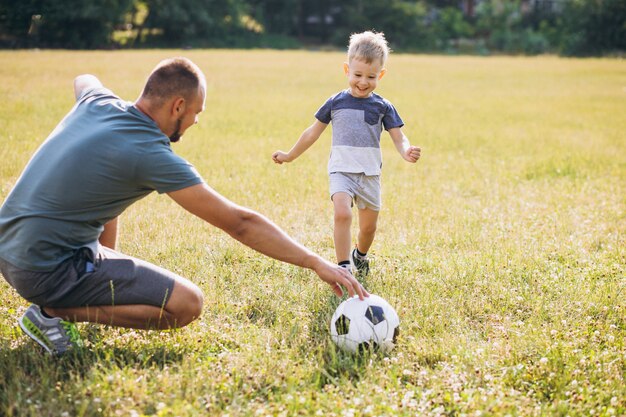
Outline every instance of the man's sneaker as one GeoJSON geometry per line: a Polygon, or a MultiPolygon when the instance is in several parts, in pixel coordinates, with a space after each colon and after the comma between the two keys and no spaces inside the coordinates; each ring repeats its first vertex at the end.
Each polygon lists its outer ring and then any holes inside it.
{"type": "Polygon", "coordinates": [[[369,260],[366,258],[360,258],[357,253],[356,247],[351,254],[351,259],[353,264],[357,271],[357,274],[364,277],[368,275],[370,267],[369,266],[369,260]]]}
{"type": "Polygon", "coordinates": [[[48,318],[43,315],[39,306],[33,304],[28,308],[24,314],[18,321],[19,325],[24,332],[51,354],[56,355],[61,355],[67,351],[76,347],[82,347],[83,344],[75,324],[61,319],[57,317],[53,318],[48,318]]]}

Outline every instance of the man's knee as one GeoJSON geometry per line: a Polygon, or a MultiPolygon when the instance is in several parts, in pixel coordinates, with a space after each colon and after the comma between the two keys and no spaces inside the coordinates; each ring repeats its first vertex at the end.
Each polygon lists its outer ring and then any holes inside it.
{"type": "Polygon", "coordinates": [[[173,317],[176,322],[176,327],[183,327],[200,317],[203,308],[204,298],[201,290],[195,285],[189,282],[185,282],[184,284],[177,282],[171,297],[166,307],[168,311],[173,317]]]}
{"type": "Polygon", "coordinates": [[[203,294],[199,288],[196,286],[192,292],[191,290],[188,296],[185,314],[186,314],[187,324],[201,316],[204,300],[203,294]]]}

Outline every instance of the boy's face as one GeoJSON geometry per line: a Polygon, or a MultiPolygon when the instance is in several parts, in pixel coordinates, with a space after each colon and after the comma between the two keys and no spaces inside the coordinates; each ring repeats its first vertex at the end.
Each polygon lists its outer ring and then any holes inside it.
{"type": "Polygon", "coordinates": [[[365,61],[358,58],[354,58],[348,63],[344,63],[344,71],[347,76],[351,95],[358,98],[365,98],[370,96],[377,86],[377,82],[382,78],[385,73],[382,62],[375,60],[370,63],[366,63],[365,61]]]}

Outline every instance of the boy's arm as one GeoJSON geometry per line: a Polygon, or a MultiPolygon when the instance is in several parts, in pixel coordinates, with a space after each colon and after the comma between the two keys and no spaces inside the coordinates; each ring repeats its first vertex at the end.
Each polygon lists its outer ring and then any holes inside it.
{"type": "Polygon", "coordinates": [[[328,125],[329,124],[323,123],[316,119],[315,122],[304,131],[296,143],[289,152],[277,151],[272,155],[272,158],[275,163],[281,164],[284,162],[290,162],[294,160],[307,150],[320,136],[328,125]]]}
{"type": "Polygon", "coordinates": [[[388,131],[393,141],[396,148],[403,158],[404,159],[409,162],[414,163],[420,158],[421,154],[421,148],[415,146],[411,146],[409,141],[400,128],[392,128],[388,131]]]}

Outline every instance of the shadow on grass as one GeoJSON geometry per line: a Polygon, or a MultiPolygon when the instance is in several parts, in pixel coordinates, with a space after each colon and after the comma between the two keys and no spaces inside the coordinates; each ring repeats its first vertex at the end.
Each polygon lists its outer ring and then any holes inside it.
{"type": "Polygon", "coordinates": [[[84,391],[83,382],[91,381],[95,378],[93,373],[108,373],[127,368],[154,369],[160,370],[171,364],[181,362],[187,353],[167,346],[143,346],[139,348],[110,346],[96,346],[92,349],[85,348],[70,352],[60,357],[51,356],[35,343],[29,341],[12,348],[3,343],[0,346],[0,416],[9,416],[50,415],[50,407],[59,407],[63,410],[69,410],[69,415],[85,415],[73,401],[77,393],[87,407],[91,393],[84,391]]]}
{"type": "Polygon", "coordinates": [[[123,368],[128,367],[151,368],[161,369],[170,364],[182,361],[186,353],[184,349],[161,344],[141,344],[131,343],[127,346],[107,345],[102,342],[102,331],[98,325],[84,328],[83,340],[86,347],[69,351],[60,356],[51,355],[25,335],[19,335],[25,339],[18,347],[10,347],[4,344],[0,344],[0,382],[13,379],[18,380],[25,376],[39,375],[43,377],[47,376],[61,381],[69,376],[81,378],[88,374],[95,365],[101,368],[114,367],[123,368]]]}
{"type": "Polygon", "coordinates": [[[165,346],[143,346],[139,349],[128,347],[100,347],[93,349],[84,348],[69,352],[61,356],[57,357],[50,355],[33,343],[26,343],[18,348],[0,348],[0,373],[3,378],[10,378],[9,373],[15,378],[20,378],[21,375],[29,375],[40,372],[47,371],[62,378],[71,374],[75,376],[83,376],[90,372],[93,366],[97,364],[101,366],[154,368],[161,369],[168,365],[181,362],[186,355],[180,348],[175,349],[165,346]]]}

